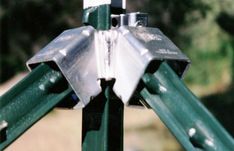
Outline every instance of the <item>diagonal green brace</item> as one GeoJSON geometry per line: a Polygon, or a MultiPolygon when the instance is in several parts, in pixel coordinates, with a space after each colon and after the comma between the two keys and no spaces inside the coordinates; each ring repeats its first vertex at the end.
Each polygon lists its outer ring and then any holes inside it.
{"type": "Polygon", "coordinates": [[[46,64],[41,64],[30,73],[20,82],[0,98],[0,150],[2,150],[6,147],[16,139],[36,122],[45,115],[52,109],[61,101],[70,97],[72,92],[72,90],[67,83],[60,72],[55,68],[46,64]]]}
{"type": "Polygon", "coordinates": [[[145,102],[152,108],[186,150],[191,151],[201,150],[208,151],[234,151],[234,143],[233,139],[219,123],[192,93],[185,85],[170,67],[164,61],[154,73],[146,73],[142,79],[146,88],[143,88],[140,93],[145,102]]]}

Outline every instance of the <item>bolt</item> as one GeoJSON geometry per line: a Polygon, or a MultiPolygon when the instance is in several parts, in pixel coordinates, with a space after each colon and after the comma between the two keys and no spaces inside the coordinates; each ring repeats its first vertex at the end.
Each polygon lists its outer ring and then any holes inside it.
{"type": "Polygon", "coordinates": [[[196,134],[196,129],[194,128],[190,128],[188,132],[189,136],[192,137],[196,134]]]}

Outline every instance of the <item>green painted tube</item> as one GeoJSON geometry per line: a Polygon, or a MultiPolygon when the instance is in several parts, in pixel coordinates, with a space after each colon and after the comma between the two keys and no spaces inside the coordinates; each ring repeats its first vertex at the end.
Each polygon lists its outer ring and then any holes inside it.
{"type": "Polygon", "coordinates": [[[72,92],[72,90],[64,79],[61,73],[55,69],[45,64],[41,64],[30,73],[21,81],[0,98],[0,135],[1,133],[0,142],[0,150],[2,150],[10,144],[37,121],[45,115],[52,109],[62,100],[70,96],[72,92]]]}
{"type": "Polygon", "coordinates": [[[200,149],[206,151],[234,151],[234,143],[233,139],[227,132],[211,114],[193,94],[185,85],[168,65],[164,61],[160,66],[155,73],[146,73],[142,79],[144,83],[146,88],[143,88],[140,93],[145,102],[150,106],[175,136],[185,149],[189,151],[196,150],[200,149]]]}

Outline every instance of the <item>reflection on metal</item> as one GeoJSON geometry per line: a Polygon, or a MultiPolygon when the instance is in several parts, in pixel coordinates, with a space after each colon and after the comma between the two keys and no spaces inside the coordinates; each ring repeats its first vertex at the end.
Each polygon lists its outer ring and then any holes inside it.
{"type": "Polygon", "coordinates": [[[0,143],[4,142],[6,139],[6,131],[8,124],[5,120],[4,120],[0,122],[0,143]]]}
{"type": "Polygon", "coordinates": [[[0,131],[1,131],[6,128],[8,124],[6,124],[8,123],[4,120],[0,122],[0,131]]]}
{"type": "Polygon", "coordinates": [[[110,80],[115,78],[115,83],[113,89],[117,96],[127,105],[146,69],[151,62],[157,62],[159,65],[162,61],[166,60],[179,76],[182,76],[189,64],[189,60],[158,28],[136,27],[121,26],[120,28],[114,28],[110,30],[102,31],[98,31],[90,26],[86,26],[80,28],[68,30],[64,32],[44,48],[26,63],[32,70],[36,65],[42,62],[55,62],[79,98],[81,100],[75,108],[85,107],[89,103],[91,99],[98,95],[101,91],[100,83],[100,79],[110,80]]]}
{"type": "Polygon", "coordinates": [[[123,26],[118,29],[120,33],[118,41],[116,45],[116,56],[115,77],[116,81],[113,88],[115,93],[120,97],[125,104],[127,104],[134,92],[139,82],[145,71],[151,62],[155,62],[156,64],[160,64],[160,62],[165,60],[171,62],[171,66],[176,72],[181,77],[189,64],[188,58],[184,55],[181,52],[170,40],[157,29],[153,28],[139,27],[131,27],[123,26]],[[168,49],[169,51],[168,55],[163,55],[157,52],[158,49],[168,49]],[[154,38],[159,36],[163,39],[159,42],[158,39],[152,39],[152,34],[154,38]]]}
{"type": "Polygon", "coordinates": [[[42,62],[51,62],[51,61],[55,62],[69,83],[73,90],[74,90],[81,101],[78,103],[77,107],[83,107],[89,102],[91,98],[97,96],[101,92],[101,88],[98,80],[97,69],[95,65],[97,61],[96,60],[95,52],[94,35],[94,29],[90,26],[86,26],[84,27],[68,30],[64,32],[56,38],[27,62],[28,67],[32,69],[42,62]]]}

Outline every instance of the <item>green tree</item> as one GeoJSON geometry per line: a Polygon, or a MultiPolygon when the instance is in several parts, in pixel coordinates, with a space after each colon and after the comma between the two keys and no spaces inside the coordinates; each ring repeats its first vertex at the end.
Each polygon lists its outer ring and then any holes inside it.
{"type": "Polygon", "coordinates": [[[0,36],[0,83],[6,80],[19,71],[25,70],[25,63],[30,57],[44,45],[59,34],[64,30],[68,28],[72,28],[80,26],[81,16],[81,11],[82,5],[81,1],[73,0],[65,1],[67,0],[20,0],[22,1],[14,0],[1,0],[0,4],[0,24],[1,22],[0,31],[1,31],[0,36]]]}

